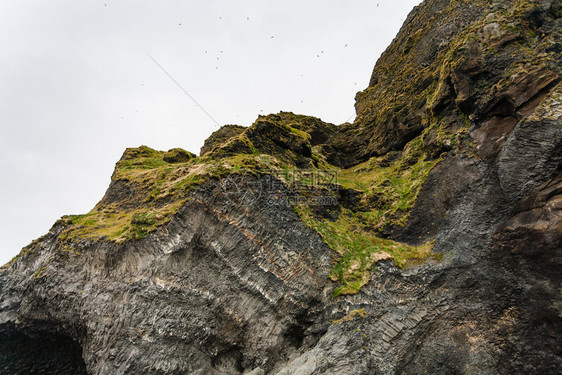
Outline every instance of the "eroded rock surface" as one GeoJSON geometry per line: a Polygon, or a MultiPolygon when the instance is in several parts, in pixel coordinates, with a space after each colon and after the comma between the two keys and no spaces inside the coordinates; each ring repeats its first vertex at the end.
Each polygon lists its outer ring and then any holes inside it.
{"type": "MultiPolygon", "coordinates": [[[[64,225],[56,225],[46,237],[29,248],[25,264],[15,265],[1,282],[12,290],[2,289],[2,322],[8,322],[17,316],[19,331],[24,333],[39,332],[46,328],[41,322],[49,321],[49,330],[69,332],[81,344],[89,373],[191,373],[210,374],[261,366],[269,370],[304,345],[313,345],[315,336],[307,331],[326,302],[327,277],[330,265],[330,251],[317,235],[303,225],[290,207],[281,208],[267,204],[268,199],[275,199],[256,190],[256,196],[235,192],[224,194],[220,185],[215,182],[201,186],[169,224],[143,240],[120,245],[104,241],[75,241],[73,252],[66,252],[56,244],[64,225]],[[41,269],[40,274],[34,271],[33,266],[41,269]]],[[[240,185],[254,186],[256,181],[239,180],[240,185]]]]}
{"type": "Polygon", "coordinates": [[[474,374],[558,374],[562,372],[562,265],[562,97],[560,43],[562,7],[559,1],[468,1],[426,0],[412,12],[395,40],[377,63],[368,88],[357,96],[357,122],[336,126],[311,117],[284,112],[260,117],[249,129],[230,125],[214,133],[204,145],[201,158],[177,148],[165,153],[143,147],[127,150],[117,165],[108,193],[90,213],[60,219],[47,234],[23,249],[19,257],[2,268],[0,275],[0,370],[5,373],[172,374],[474,374]],[[308,208],[294,199],[315,200],[308,208]],[[330,204],[318,204],[318,198],[330,198],[330,204]],[[326,181],[333,173],[341,180],[326,181]]]}

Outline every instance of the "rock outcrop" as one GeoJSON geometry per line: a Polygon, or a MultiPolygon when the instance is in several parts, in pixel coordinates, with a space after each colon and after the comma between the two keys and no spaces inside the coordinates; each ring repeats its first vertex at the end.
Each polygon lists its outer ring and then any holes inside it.
{"type": "Polygon", "coordinates": [[[450,150],[450,146],[439,141],[440,136],[454,134],[469,124],[473,126],[473,137],[482,158],[497,152],[497,145],[522,117],[528,114],[560,80],[560,3],[556,1],[460,1],[440,0],[424,2],[409,15],[398,35],[376,64],[368,88],[356,95],[357,118],[354,124],[342,128],[334,143],[338,151],[333,158],[336,163],[346,166],[395,150],[401,150],[407,142],[425,132],[424,140],[441,152],[450,150]]]}
{"type": "Polygon", "coordinates": [[[116,168],[106,195],[89,214],[62,217],[45,236],[33,242],[0,271],[0,369],[1,373],[130,374],[554,374],[562,373],[562,260],[562,107],[561,60],[562,6],[559,1],[541,0],[485,1],[427,0],[413,10],[395,40],[377,62],[368,88],[357,95],[357,121],[335,127],[316,118],[287,112],[259,117],[251,127],[226,126],[211,135],[198,157],[180,148],[161,153],[145,146],[126,150],[116,168]]]}

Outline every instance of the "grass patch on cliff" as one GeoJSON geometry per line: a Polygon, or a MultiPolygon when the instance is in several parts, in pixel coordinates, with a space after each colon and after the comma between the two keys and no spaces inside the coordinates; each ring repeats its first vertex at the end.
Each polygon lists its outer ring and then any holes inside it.
{"type": "Polygon", "coordinates": [[[409,218],[409,214],[415,203],[420,189],[431,170],[441,159],[429,160],[420,137],[409,143],[401,155],[397,155],[397,161],[388,161],[389,156],[373,158],[368,161],[346,170],[342,170],[340,176],[340,183],[345,187],[363,192],[362,200],[354,214],[355,218],[371,231],[380,232],[389,226],[397,225],[404,226],[409,218]]]}
{"type": "Polygon", "coordinates": [[[308,207],[301,205],[294,208],[307,226],[319,233],[326,244],[332,249],[339,254],[339,258],[334,259],[330,277],[332,281],[339,282],[340,286],[335,290],[333,296],[356,293],[369,282],[372,268],[375,263],[382,260],[393,260],[398,267],[403,268],[421,263],[429,258],[438,259],[439,255],[431,252],[433,245],[432,241],[419,246],[412,246],[377,237],[373,232],[368,231],[364,221],[358,219],[356,214],[347,209],[343,209],[336,221],[324,220],[319,220],[308,207]]]}
{"type": "Polygon", "coordinates": [[[333,296],[356,293],[370,280],[371,270],[376,262],[387,259],[393,260],[397,266],[403,268],[420,263],[428,259],[437,259],[438,255],[431,253],[432,243],[427,243],[420,246],[410,246],[377,236],[389,227],[406,224],[420,189],[429,172],[439,161],[429,158],[420,137],[409,143],[402,152],[372,159],[349,169],[343,170],[330,166],[324,169],[302,170],[273,155],[255,153],[249,154],[243,153],[217,159],[211,156],[189,158],[185,161],[169,163],[164,160],[166,153],[155,151],[147,148],[128,150],[122,160],[118,162],[112,178],[112,185],[105,196],[92,211],[84,215],[67,216],[63,218],[67,226],[59,238],[63,243],[78,238],[106,239],[118,243],[141,239],[170,221],[186,201],[191,191],[209,179],[219,179],[231,174],[259,175],[268,174],[275,176],[295,195],[305,200],[327,194],[335,197],[340,189],[352,191],[360,198],[352,205],[339,205],[337,219],[333,220],[319,215],[316,208],[306,203],[297,203],[293,206],[303,222],[310,228],[318,232],[323,239],[339,256],[335,258],[330,278],[340,284],[333,296]],[[334,175],[339,175],[338,181],[334,181],[334,175]]]}
{"type": "Polygon", "coordinates": [[[392,155],[372,159],[349,169],[340,171],[339,183],[344,187],[361,193],[361,199],[355,207],[342,208],[336,220],[320,217],[306,204],[295,205],[295,210],[306,225],[320,234],[325,243],[340,255],[335,260],[329,277],[340,284],[332,296],[356,293],[369,282],[372,268],[375,263],[382,260],[393,260],[398,267],[405,268],[422,263],[428,259],[439,260],[442,255],[432,253],[433,242],[428,242],[418,246],[412,246],[376,236],[391,226],[404,226],[407,222],[420,190],[430,171],[441,159],[429,159],[420,137],[409,143],[403,152],[396,155],[395,160],[388,160],[392,155]]]}
{"type": "MultiPolygon", "coordinates": [[[[59,237],[60,242],[80,238],[105,239],[116,242],[121,242],[143,238],[158,227],[167,223],[184,203],[185,198],[180,190],[175,188],[185,178],[190,176],[191,169],[198,163],[198,159],[192,154],[180,149],[174,149],[167,152],[157,151],[145,146],[126,150],[121,160],[117,163],[108,192],[92,211],[83,215],[69,215],[61,218],[68,226],[59,237]]],[[[195,181],[190,181],[193,186],[195,181]]]]}
{"type": "Polygon", "coordinates": [[[254,155],[240,154],[217,160],[209,157],[197,158],[180,149],[175,149],[171,152],[161,152],[144,146],[134,149],[128,149],[121,160],[117,163],[112,178],[112,183],[105,197],[89,213],[81,215],[68,215],[61,219],[68,225],[58,239],[64,242],[78,238],[105,239],[119,243],[143,238],[161,226],[167,224],[187,200],[188,193],[202,183],[213,178],[220,178],[230,174],[242,173],[249,174],[259,174],[281,168],[282,163],[272,156],[263,154],[254,155]]]}
{"type": "MultiPolygon", "coordinates": [[[[243,153],[224,158],[217,159],[210,156],[171,166],[154,160],[129,162],[118,168],[115,175],[122,180],[134,182],[146,181],[148,194],[143,207],[132,210],[120,210],[121,214],[88,214],[78,220],[84,234],[107,235],[109,239],[119,241],[142,238],[169,220],[184,202],[188,191],[210,178],[220,178],[230,174],[244,174],[249,175],[272,174],[281,180],[288,189],[305,198],[311,198],[315,189],[324,187],[336,182],[343,187],[361,193],[357,207],[343,208],[335,221],[321,218],[306,204],[295,204],[295,210],[306,225],[319,233],[327,244],[340,255],[334,262],[330,278],[340,284],[333,295],[357,293],[369,280],[372,266],[380,260],[392,259],[398,267],[404,268],[424,261],[429,258],[437,259],[438,255],[431,253],[432,244],[428,243],[418,246],[410,246],[378,237],[377,234],[389,227],[406,224],[420,189],[429,172],[440,159],[430,160],[420,137],[409,143],[401,153],[372,159],[349,169],[341,170],[332,166],[316,173],[306,173],[272,155],[255,153],[249,154],[243,153]],[[339,175],[338,182],[333,180],[334,173],[339,175]]],[[[330,191],[325,189],[320,194],[330,191]]]]}
{"type": "Polygon", "coordinates": [[[62,218],[71,225],[59,236],[59,240],[64,241],[79,238],[104,238],[118,243],[124,241],[144,238],[149,233],[154,230],[159,226],[165,224],[174,213],[181,207],[180,203],[166,205],[157,209],[138,208],[114,213],[113,211],[105,209],[98,210],[94,209],[90,213],[83,215],[69,215],[62,218]]]}

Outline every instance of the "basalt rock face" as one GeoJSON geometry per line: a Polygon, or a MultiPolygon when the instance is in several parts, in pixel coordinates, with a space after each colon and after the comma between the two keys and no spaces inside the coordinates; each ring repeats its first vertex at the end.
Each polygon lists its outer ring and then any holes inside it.
{"type": "Polygon", "coordinates": [[[244,369],[258,367],[270,369],[278,362],[283,362],[300,347],[314,344],[317,336],[325,327],[313,324],[321,313],[329,286],[326,282],[330,266],[330,251],[317,235],[303,225],[290,207],[266,204],[272,197],[252,188],[261,183],[253,179],[240,178],[237,183],[248,188],[245,192],[224,192],[216,180],[200,186],[169,223],[142,240],[119,245],[106,241],[74,240],[72,251],[64,251],[57,242],[66,224],[56,224],[47,236],[28,247],[24,262],[16,262],[2,281],[2,323],[23,336],[50,337],[58,333],[75,340],[80,345],[89,374],[187,373],[202,374],[239,373],[244,369]]]}
{"type": "Polygon", "coordinates": [[[357,122],[336,127],[312,117],[282,113],[260,117],[250,128],[227,126],[208,139],[200,158],[179,149],[159,153],[146,147],[128,149],[117,165],[110,187],[101,202],[88,214],[61,218],[46,235],[24,248],[18,258],[3,267],[0,276],[0,373],[110,374],[557,374],[562,372],[562,181],[562,92],[560,58],[561,5],[559,1],[426,1],[413,11],[393,43],[377,63],[368,89],[357,95],[357,122]],[[318,204],[318,195],[328,197],[329,205],[318,204]],[[340,175],[340,180],[325,182],[330,175],[340,175]]]}
{"type": "Polygon", "coordinates": [[[424,2],[409,15],[398,35],[376,64],[368,88],[356,95],[357,119],[353,125],[342,128],[334,143],[338,151],[331,157],[334,162],[347,166],[390,151],[402,149],[407,142],[426,131],[425,143],[432,144],[441,152],[450,150],[448,145],[439,145],[432,130],[436,122],[443,133],[454,133],[468,122],[478,125],[473,134],[480,156],[487,157],[497,152],[497,145],[521,117],[529,113],[560,79],[560,1],[461,1],[439,0],[424,2]]]}

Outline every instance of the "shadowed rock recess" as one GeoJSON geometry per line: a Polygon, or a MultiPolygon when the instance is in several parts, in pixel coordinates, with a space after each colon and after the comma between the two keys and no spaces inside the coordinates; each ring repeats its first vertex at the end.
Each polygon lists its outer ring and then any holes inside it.
{"type": "Polygon", "coordinates": [[[548,0],[481,1],[426,0],[411,12],[396,38],[377,62],[368,87],[356,96],[357,121],[336,126],[312,117],[285,112],[260,117],[249,128],[229,124],[211,135],[198,156],[178,148],[163,153],[144,146],[127,150],[117,164],[107,193],[90,213],[61,217],[46,235],[34,241],[0,270],[0,370],[1,374],[352,374],[562,374],[562,271],[562,167],[561,2],[548,0]]]}

